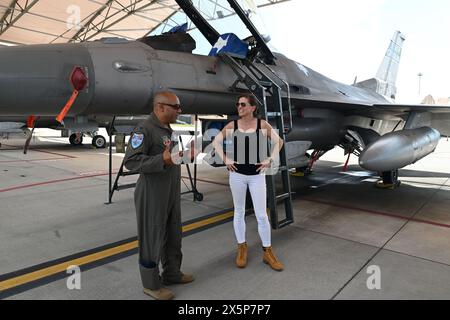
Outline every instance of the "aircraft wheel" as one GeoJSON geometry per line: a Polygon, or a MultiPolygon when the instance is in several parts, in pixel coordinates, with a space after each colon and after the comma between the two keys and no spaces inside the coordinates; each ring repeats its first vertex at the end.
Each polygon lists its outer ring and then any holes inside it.
{"type": "Polygon", "coordinates": [[[92,141],[92,145],[97,148],[105,148],[106,146],[106,141],[105,137],[101,136],[102,135],[97,135],[93,137],[92,141]]]}
{"type": "Polygon", "coordinates": [[[301,177],[303,177],[312,173],[308,166],[304,166],[306,167],[300,167],[296,168],[296,169],[295,173],[291,173],[292,176],[301,177]]]}
{"type": "Polygon", "coordinates": [[[202,201],[203,199],[203,194],[201,193],[195,193],[194,197],[196,201],[202,201]]]}
{"type": "Polygon", "coordinates": [[[75,134],[76,133],[70,135],[69,140],[70,144],[74,146],[78,146],[82,145],[83,140],[83,136],[81,135],[77,136],[79,135],[75,134]]]}

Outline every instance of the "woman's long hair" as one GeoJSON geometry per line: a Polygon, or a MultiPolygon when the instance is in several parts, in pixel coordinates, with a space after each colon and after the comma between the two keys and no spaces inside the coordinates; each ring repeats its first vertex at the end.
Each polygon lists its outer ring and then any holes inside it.
{"type": "Polygon", "coordinates": [[[261,118],[259,116],[259,107],[258,102],[256,98],[253,94],[249,93],[245,93],[247,94],[242,94],[238,97],[237,101],[238,101],[242,98],[248,99],[247,100],[251,106],[255,106],[256,108],[254,112],[253,111],[253,116],[257,118],[261,118]]]}

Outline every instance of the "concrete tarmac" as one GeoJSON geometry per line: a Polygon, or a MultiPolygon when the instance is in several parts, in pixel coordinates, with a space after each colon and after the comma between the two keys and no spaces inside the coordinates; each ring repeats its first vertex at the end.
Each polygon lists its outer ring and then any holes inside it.
{"type": "MultiPolygon", "coordinates": [[[[450,142],[443,138],[434,153],[412,165],[400,170],[401,187],[393,191],[375,188],[376,175],[359,167],[353,155],[347,172],[341,172],[345,159],[342,149],[336,148],[325,155],[315,166],[312,174],[305,177],[291,177],[294,193],[294,224],[271,232],[274,252],[285,265],[284,272],[275,272],[262,262],[262,252],[255,218],[252,214],[246,218],[249,249],[249,263],[245,269],[235,268],[236,243],[231,219],[233,206],[226,169],[199,165],[197,189],[204,194],[204,201],[193,201],[193,193],[182,195],[182,220],[186,223],[183,241],[183,271],[195,274],[196,279],[192,284],[171,286],[178,299],[404,299],[450,299],[450,142]],[[373,279],[379,270],[379,283],[373,279]]],[[[132,188],[115,192],[112,204],[105,204],[108,199],[108,149],[93,149],[87,137],[82,147],[71,147],[65,139],[52,136],[50,131],[37,131],[27,156],[21,151],[24,140],[2,140],[0,153],[0,298],[9,299],[150,299],[142,292],[135,249],[136,223],[132,188]],[[69,290],[66,284],[71,274],[51,269],[68,261],[83,261],[86,257],[99,260],[87,263],[81,274],[81,289],[69,290]],[[91,258],[92,253],[105,253],[106,258],[91,258]]],[[[118,172],[124,154],[113,154],[113,171],[118,172]]],[[[120,184],[136,181],[137,176],[121,178],[120,184]]],[[[182,192],[190,189],[189,178],[182,181],[182,192]]],[[[188,177],[184,166],[183,176],[188,177]]]]}

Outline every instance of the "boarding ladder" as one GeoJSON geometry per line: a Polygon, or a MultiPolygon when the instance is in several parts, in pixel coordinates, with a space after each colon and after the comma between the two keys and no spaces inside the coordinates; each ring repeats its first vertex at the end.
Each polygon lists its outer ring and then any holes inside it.
{"type": "Polygon", "coordinates": [[[220,53],[219,56],[234,72],[238,77],[231,87],[232,92],[238,92],[237,85],[240,83],[244,84],[255,96],[259,101],[262,107],[263,118],[267,121],[274,120],[275,126],[279,131],[279,135],[285,142],[280,152],[280,161],[277,175],[266,175],[267,197],[270,214],[271,224],[273,229],[281,228],[293,222],[293,216],[291,190],[289,169],[287,161],[287,152],[285,135],[292,130],[292,116],[290,100],[289,85],[266,65],[262,64],[268,72],[264,72],[257,65],[248,59],[242,59],[233,57],[227,53],[220,53]],[[278,202],[283,202],[285,211],[285,218],[280,219],[277,207],[278,202]],[[282,190],[281,194],[277,194],[276,181],[276,176],[281,174],[282,190]],[[281,87],[286,88],[287,100],[284,107],[281,92],[281,87]],[[267,92],[271,98],[271,108],[268,108],[266,97],[267,92]],[[285,114],[287,117],[287,124],[285,127],[285,114]],[[271,74],[270,78],[267,74],[271,74]]]}
{"type": "MultiPolygon", "coordinates": [[[[119,184],[119,179],[122,177],[137,175],[139,174],[139,172],[127,171],[124,170],[124,163],[125,157],[122,161],[120,167],[113,184],[112,185],[113,171],[112,165],[113,151],[113,146],[112,139],[114,124],[117,117],[114,116],[110,125],[108,129],[109,141],[109,179],[108,202],[105,204],[112,204],[112,199],[115,191],[119,191],[132,188],[135,188],[136,184],[137,183],[119,184]]],[[[198,164],[194,163],[194,175],[192,176],[189,164],[186,164],[186,167],[191,187],[191,190],[186,184],[183,178],[181,178],[188,190],[181,193],[183,195],[189,193],[193,193],[194,198],[193,201],[203,201],[203,194],[198,191],[197,186],[197,165],[198,164]]],[[[179,137],[179,141],[182,151],[184,151],[183,143],[181,135],[179,137]]],[[[195,116],[195,122],[197,123],[199,117],[195,116]]],[[[197,132],[196,128],[195,131],[190,133],[193,135],[197,132]]],[[[125,143],[125,139],[124,137],[123,143],[125,143]]]]}

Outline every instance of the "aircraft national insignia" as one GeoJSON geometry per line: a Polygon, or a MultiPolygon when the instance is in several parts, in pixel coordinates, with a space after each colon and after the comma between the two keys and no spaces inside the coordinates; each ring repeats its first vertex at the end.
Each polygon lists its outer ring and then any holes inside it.
{"type": "Polygon", "coordinates": [[[134,133],[131,139],[131,145],[133,149],[136,149],[142,145],[144,138],[144,134],[140,133],[134,133]]]}

